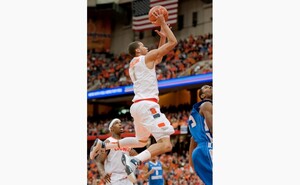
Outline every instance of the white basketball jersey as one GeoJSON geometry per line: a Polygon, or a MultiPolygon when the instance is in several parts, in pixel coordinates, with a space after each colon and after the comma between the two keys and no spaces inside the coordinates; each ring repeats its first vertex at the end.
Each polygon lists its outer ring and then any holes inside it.
{"type": "Polygon", "coordinates": [[[129,71],[130,77],[133,83],[133,88],[135,95],[132,101],[134,102],[135,100],[151,98],[156,98],[158,101],[158,95],[159,93],[158,88],[158,84],[156,75],[155,66],[151,69],[148,68],[145,63],[145,56],[138,56],[140,57],[135,57],[131,60],[130,65],[129,71]]]}
{"type": "MultiPolygon", "coordinates": [[[[104,163],[104,168],[106,173],[112,173],[111,177],[111,181],[112,183],[119,180],[127,177],[127,175],[125,171],[125,166],[122,164],[121,159],[123,153],[129,155],[130,148],[116,148],[110,150],[108,155],[104,163]]],[[[111,143],[113,142],[117,142],[118,140],[112,137],[107,138],[111,143]]]]}

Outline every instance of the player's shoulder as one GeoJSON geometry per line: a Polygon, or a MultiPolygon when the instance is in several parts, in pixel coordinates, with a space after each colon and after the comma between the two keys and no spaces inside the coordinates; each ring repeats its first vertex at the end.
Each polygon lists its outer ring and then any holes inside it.
{"type": "Polygon", "coordinates": [[[199,108],[201,109],[202,108],[211,107],[212,105],[212,101],[210,100],[204,100],[200,102],[199,108]]]}
{"type": "Polygon", "coordinates": [[[103,141],[106,143],[113,142],[117,141],[116,140],[116,139],[110,136],[111,137],[109,137],[103,141]]]}

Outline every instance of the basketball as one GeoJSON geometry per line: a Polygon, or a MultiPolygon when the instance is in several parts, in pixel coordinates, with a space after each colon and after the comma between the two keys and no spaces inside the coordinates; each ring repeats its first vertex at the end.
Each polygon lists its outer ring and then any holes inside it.
{"type": "Polygon", "coordinates": [[[163,14],[166,22],[168,19],[168,12],[166,8],[162,6],[158,5],[159,6],[155,6],[151,8],[148,14],[149,19],[152,24],[156,25],[154,22],[156,21],[156,17],[153,15],[151,14],[157,10],[161,9],[163,14]]]}

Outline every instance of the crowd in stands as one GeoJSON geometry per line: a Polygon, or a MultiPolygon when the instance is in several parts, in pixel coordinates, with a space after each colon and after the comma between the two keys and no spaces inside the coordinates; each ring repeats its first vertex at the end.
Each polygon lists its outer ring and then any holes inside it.
{"type": "MultiPolygon", "coordinates": [[[[212,72],[213,39],[212,34],[207,34],[195,36],[191,35],[187,38],[178,40],[177,46],[163,58],[161,63],[156,66],[157,80],[164,80],[188,75],[203,74],[212,72]],[[193,65],[208,60],[211,62],[200,65],[197,69],[185,74],[185,71],[190,69],[193,65]]],[[[88,91],[93,90],[107,88],[111,88],[125,85],[129,85],[132,83],[129,76],[129,64],[132,57],[126,53],[122,53],[116,56],[111,53],[98,53],[90,50],[87,55],[87,79],[88,91]]]]}

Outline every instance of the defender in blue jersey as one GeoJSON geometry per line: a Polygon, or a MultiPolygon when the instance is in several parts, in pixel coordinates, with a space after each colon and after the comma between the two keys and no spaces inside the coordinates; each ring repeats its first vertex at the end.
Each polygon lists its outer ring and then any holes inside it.
{"type": "Polygon", "coordinates": [[[195,104],[194,103],[189,119],[188,124],[191,135],[192,135],[190,144],[189,153],[189,160],[190,164],[193,168],[196,173],[206,185],[212,185],[212,166],[213,166],[212,162],[213,140],[213,129],[212,124],[213,126],[212,113],[213,110],[212,105],[212,87],[208,85],[204,85],[199,92],[199,97],[203,100],[195,104]]]}
{"type": "Polygon", "coordinates": [[[151,157],[151,160],[146,163],[145,162],[144,171],[146,171],[147,172],[144,177],[144,179],[148,179],[148,185],[164,185],[163,170],[167,170],[168,168],[168,167],[159,161],[157,156],[151,157]]]}

